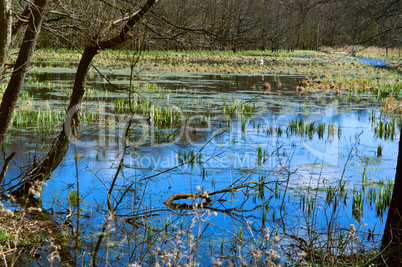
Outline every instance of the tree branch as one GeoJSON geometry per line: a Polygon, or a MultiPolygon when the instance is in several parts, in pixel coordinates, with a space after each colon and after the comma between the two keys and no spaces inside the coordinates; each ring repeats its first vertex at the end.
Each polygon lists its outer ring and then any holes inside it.
{"type": "Polygon", "coordinates": [[[139,10],[133,14],[132,14],[130,18],[127,22],[123,27],[123,28],[118,35],[108,40],[100,42],[99,43],[98,45],[100,50],[110,49],[111,48],[121,44],[127,41],[127,35],[129,31],[136,23],[140,21],[153,5],[160,1],[158,0],[147,0],[146,4],[139,10]]]}

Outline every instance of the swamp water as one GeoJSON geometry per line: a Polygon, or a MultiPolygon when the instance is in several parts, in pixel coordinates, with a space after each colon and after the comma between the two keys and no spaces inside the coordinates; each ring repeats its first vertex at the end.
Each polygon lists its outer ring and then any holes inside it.
{"type": "MultiPolygon", "coordinates": [[[[55,216],[55,220],[63,221],[70,211],[77,212],[70,195],[76,190],[76,166],[73,152],[77,147],[81,203],[81,235],[79,261],[88,263],[104,223],[109,218],[103,242],[98,252],[98,263],[123,264],[138,262],[150,264],[157,260],[179,264],[197,262],[204,266],[220,260],[225,264],[252,259],[257,250],[270,251],[265,257],[276,258],[278,252],[280,262],[292,262],[307,249],[307,242],[320,247],[334,239],[346,238],[351,224],[355,225],[359,242],[347,249],[348,253],[356,252],[360,245],[374,246],[380,240],[386,218],[387,200],[395,174],[398,145],[398,123],[380,114],[378,101],[374,96],[343,92],[340,96],[329,90],[323,93],[298,93],[294,89],[305,76],[229,75],[146,72],[141,74],[141,79],[134,82],[135,91],[129,96],[127,92],[130,73],[125,70],[100,69],[107,79],[90,74],[78,138],[72,141],[69,152],[44,187],[42,194],[42,208],[55,216]],[[194,209],[194,203],[200,203],[204,198],[183,198],[168,207],[163,203],[171,196],[177,194],[202,193],[209,192],[212,202],[194,209]],[[112,217],[107,209],[107,195],[123,154],[125,159],[111,194],[111,203],[116,208],[112,217]],[[135,103],[131,107],[137,115],[133,118],[127,140],[123,139],[129,120],[129,98],[135,103]],[[303,238],[298,249],[293,246],[297,237],[303,238]],[[266,92],[263,87],[265,82],[271,83],[271,90],[266,92]],[[271,237],[267,236],[267,228],[271,233],[271,237]],[[211,193],[225,189],[220,193],[211,193]]],[[[74,75],[69,69],[40,70],[32,71],[25,91],[29,93],[19,105],[27,107],[28,121],[16,114],[6,149],[17,153],[15,160],[19,166],[25,166],[32,162],[35,154],[45,155],[49,144],[60,130],[74,75]],[[42,124],[35,125],[35,117],[45,116],[42,124]]],[[[13,165],[7,173],[5,185],[20,174],[20,169],[13,165]]],[[[75,244],[64,244],[72,250],[75,244]]]]}

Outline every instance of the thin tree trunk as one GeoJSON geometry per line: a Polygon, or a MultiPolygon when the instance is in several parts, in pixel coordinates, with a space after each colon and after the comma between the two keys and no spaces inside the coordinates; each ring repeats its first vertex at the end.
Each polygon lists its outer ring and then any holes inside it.
{"type": "Polygon", "coordinates": [[[8,54],[9,48],[11,41],[12,18],[11,9],[11,0],[0,0],[0,81],[1,81],[4,71],[4,67],[8,54]]]}
{"type": "Polygon", "coordinates": [[[66,120],[63,126],[63,130],[53,142],[52,146],[46,157],[31,171],[27,180],[16,190],[11,193],[18,198],[23,197],[36,196],[40,196],[43,188],[43,183],[50,178],[54,170],[59,166],[67,152],[70,144],[70,139],[72,136],[72,124],[75,128],[78,127],[79,122],[76,115],[80,107],[85,91],[86,77],[93,58],[98,52],[97,47],[95,43],[91,43],[84,51],[77,69],[73,91],[68,108],[68,113],[66,117],[66,120]]]}
{"type": "Polygon", "coordinates": [[[41,28],[43,17],[48,0],[35,0],[31,8],[32,12],[28,23],[18,57],[15,64],[9,83],[4,93],[0,109],[0,147],[1,147],[5,139],[12,116],[20,93],[23,87],[25,78],[37,41],[41,28]]]}
{"type": "Polygon", "coordinates": [[[381,265],[392,266],[402,266],[402,129],[401,127],[399,146],[399,152],[396,170],[395,182],[394,186],[393,193],[388,214],[381,246],[381,251],[383,251],[381,265]]]}

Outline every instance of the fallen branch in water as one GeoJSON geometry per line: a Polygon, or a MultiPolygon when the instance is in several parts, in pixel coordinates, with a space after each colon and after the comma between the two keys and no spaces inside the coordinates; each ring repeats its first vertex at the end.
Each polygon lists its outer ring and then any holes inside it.
{"type": "Polygon", "coordinates": [[[11,160],[16,154],[15,152],[12,152],[11,155],[10,155],[6,158],[4,153],[4,163],[2,171],[0,174],[0,185],[1,185],[7,171],[9,163],[11,160]]]}
{"type": "Polygon", "coordinates": [[[256,185],[259,182],[252,181],[251,182],[243,183],[237,186],[233,187],[228,187],[224,189],[216,191],[210,192],[205,191],[202,193],[194,193],[182,194],[184,193],[173,195],[167,199],[164,203],[167,206],[172,209],[186,209],[188,210],[193,209],[197,207],[202,207],[211,203],[212,201],[211,197],[210,196],[218,194],[233,192],[237,191],[252,184],[256,185]],[[187,198],[195,199],[200,198],[205,200],[202,203],[198,204],[196,203],[192,205],[175,203],[173,202],[178,200],[185,199],[189,199],[187,198]]]}
{"type": "Polygon", "coordinates": [[[197,204],[196,202],[194,205],[208,205],[212,200],[209,196],[209,194],[205,191],[202,193],[197,193],[181,194],[177,194],[170,197],[164,202],[165,205],[172,209],[193,209],[193,205],[182,204],[177,204],[172,202],[182,199],[186,199],[191,198],[193,199],[200,198],[204,199],[203,203],[197,204]]]}
{"type": "MultiPolygon", "coordinates": [[[[233,183],[227,187],[221,190],[211,192],[205,191],[201,193],[189,193],[185,194],[181,193],[179,194],[173,195],[166,200],[163,204],[171,209],[178,210],[176,209],[187,210],[191,210],[195,208],[202,208],[210,204],[212,200],[210,196],[218,194],[232,193],[241,190],[241,189],[258,185],[263,184],[265,188],[272,192],[272,189],[267,186],[267,182],[269,175],[266,176],[264,180],[260,181],[251,181],[247,182],[243,180],[246,176],[247,177],[260,167],[260,165],[264,163],[273,155],[277,154],[281,146],[268,157],[263,160],[261,164],[251,170],[238,179],[233,183]],[[195,199],[199,198],[204,200],[202,203],[195,203],[191,205],[185,204],[173,203],[175,201],[188,198],[195,199]],[[235,186],[236,183],[240,183],[239,184],[235,186]]],[[[223,212],[229,212],[234,210],[223,210],[223,212]]],[[[215,210],[213,208],[207,207],[211,210],[215,210]]],[[[275,171],[270,174],[276,173],[275,171]]]]}

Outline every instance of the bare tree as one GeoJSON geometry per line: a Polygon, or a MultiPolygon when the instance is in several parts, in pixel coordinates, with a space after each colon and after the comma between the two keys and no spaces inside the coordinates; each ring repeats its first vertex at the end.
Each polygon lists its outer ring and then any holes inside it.
{"type": "Polygon", "coordinates": [[[264,0],[259,8],[259,15],[261,19],[261,27],[259,30],[259,44],[261,49],[264,50],[268,47],[273,51],[280,49],[284,44],[291,28],[290,18],[287,13],[285,6],[278,1],[264,0]]]}
{"type": "Polygon", "coordinates": [[[11,0],[1,0],[0,3],[0,81],[4,72],[4,67],[6,60],[8,56],[8,52],[11,41],[12,25],[11,0]]]}
{"type": "MultiPolygon", "coordinates": [[[[77,69],[73,90],[67,110],[68,111],[62,132],[54,139],[52,147],[48,153],[36,167],[35,165],[29,175],[19,188],[12,193],[17,197],[28,197],[41,194],[43,183],[50,178],[53,172],[61,162],[68,150],[70,144],[70,140],[79,124],[77,117],[77,113],[80,109],[85,92],[86,77],[91,65],[93,59],[100,51],[112,48],[124,43],[130,39],[130,31],[135,24],[139,22],[159,0],[147,0],[142,6],[135,11],[116,19],[107,21],[99,19],[92,22],[88,21],[87,30],[90,28],[96,32],[89,37],[77,69]],[[107,36],[107,39],[102,39],[102,36],[107,36]],[[89,23],[97,24],[95,26],[89,23]],[[119,31],[117,29],[121,27],[119,31]]],[[[119,6],[111,6],[115,10],[120,10],[119,6]]],[[[95,12],[95,17],[100,14],[95,12]]],[[[104,15],[109,15],[109,13],[104,13],[104,15]]]]}

